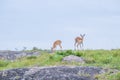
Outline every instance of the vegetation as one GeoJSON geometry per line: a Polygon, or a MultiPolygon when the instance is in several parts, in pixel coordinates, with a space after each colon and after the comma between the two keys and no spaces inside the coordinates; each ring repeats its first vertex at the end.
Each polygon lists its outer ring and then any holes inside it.
{"type": "MultiPolygon", "coordinates": [[[[64,65],[75,66],[73,65],[81,66],[79,65],[86,66],[96,66],[106,68],[110,68],[120,70],[120,49],[115,49],[117,50],[85,50],[77,51],[69,50],[61,51],[57,51],[54,53],[47,53],[50,51],[46,52],[48,51],[44,51],[40,54],[42,55],[37,56],[25,57],[17,60],[13,62],[8,61],[0,60],[0,70],[15,68],[29,67],[38,66],[53,66],[64,65]],[[81,57],[83,57],[84,58],[86,63],[85,64],[73,63],[68,63],[62,62],[63,57],[64,57],[69,55],[75,55],[81,57]]],[[[107,76],[106,75],[105,73],[104,76],[107,77],[103,80],[120,80],[120,73],[116,73],[118,74],[115,74],[107,76]]],[[[100,78],[97,80],[102,80],[102,79],[101,75],[96,75],[96,78],[100,78]]],[[[39,49],[35,48],[32,49],[34,50],[28,50],[31,51],[39,51],[39,49]]]]}

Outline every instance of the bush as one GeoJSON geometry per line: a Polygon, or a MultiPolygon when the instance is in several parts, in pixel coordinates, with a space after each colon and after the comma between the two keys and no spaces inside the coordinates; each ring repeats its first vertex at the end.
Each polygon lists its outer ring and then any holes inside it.
{"type": "Polygon", "coordinates": [[[108,57],[108,58],[102,60],[103,65],[104,64],[108,64],[112,61],[112,57],[108,57]]]}
{"type": "Polygon", "coordinates": [[[36,59],[38,57],[34,56],[31,56],[27,57],[27,59],[36,59]]]}
{"type": "Polygon", "coordinates": [[[90,64],[91,63],[95,63],[95,62],[94,58],[89,58],[91,57],[85,59],[86,64],[87,63],[90,64]]]}
{"type": "Polygon", "coordinates": [[[115,73],[117,74],[112,75],[107,79],[109,80],[120,80],[120,73],[115,73]]]}
{"type": "Polygon", "coordinates": [[[56,54],[64,56],[65,52],[61,51],[63,52],[59,51],[57,52],[56,53],[56,54]]]}
{"type": "Polygon", "coordinates": [[[64,53],[67,53],[69,55],[73,54],[72,50],[68,50],[64,53]]]}
{"type": "Polygon", "coordinates": [[[80,57],[83,56],[83,53],[79,51],[78,51],[73,54],[80,57]]]}
{"type": "Polygon", "coordinates": [[[53,59],[55,58],[51,55],[50,54],[49,59],[53,60],[51,59],[53,59]]]}
{"type": "Polygon", "coordinates": [[[120,56],[120,51],[115,51],[117,52],[113,52],[113,56],[116,57],[120,56]]]}
{"type": "Polygon", "coordinates": [[[79,57],[83,56],[84,53],[79,51],[75,51],[75,52],[71,50],[67,50],[65,51],[60,51],[56,52],[56,54],[64,56],[64,57],[70,55],[74,55],[79,57]]]}
{"type": "Polygon", "coordinates": [[[5,67],[10,63],[8,61],[0,61],[0,67],[5,67]]]}
{"type": "Polygon", "coordinates": [[[36,47],[33,47],[32,51],[33,50],[40,50],[36,47]]]}
{"type": "Polygon", "coordinates": [[[64,56],[59,55],[55,54],[57,55],[50,56],[50,59],[57,61],[61,61],[63,57],[64,56]]]}

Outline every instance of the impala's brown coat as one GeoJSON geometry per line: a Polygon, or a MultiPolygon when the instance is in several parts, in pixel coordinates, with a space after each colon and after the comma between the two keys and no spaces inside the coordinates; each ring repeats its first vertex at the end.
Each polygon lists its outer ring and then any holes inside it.
{"type": "Polygon", "coordinates": [[[75,40],[74,46],[76,50],[76,46],[78,50],[78,46],[83,47],[83,42],[85,34],[81,35],[80,33],[80,37],[76,37],[75,40]]]}
{"type": "Polygon", "coordinates": [[[62,44],[61,46],[62,41],[60,40],[56,40],[53,44],[52,48],[51,49],[52,53],[56,47],[59,46],[62,50],[62,44]]]}

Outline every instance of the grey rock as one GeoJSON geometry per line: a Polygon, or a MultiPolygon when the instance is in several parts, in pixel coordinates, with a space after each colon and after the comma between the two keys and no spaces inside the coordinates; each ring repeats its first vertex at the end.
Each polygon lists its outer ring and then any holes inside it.
{"type": "Polygon", "coordinates": [[[70,55],[65,57],[64,57],[62,61],[68,62],[72,63],[70,62],[74,62],[83,63],[81,64],[85,63],[84,59],[80,57],[74,55],[70,55]]]}
{"type": "Polygon", "coordinates": [[[57,67],[47,67],[39,68],[41,67],[27,68],[21,68],[8,70],[2,71],[0,71],[0,80],[95,80],[94,77],[94,75],[98,74],[102,74],[100,73],[104,71],[103,70],[102,68],[94,67],[79,67],[81,66],[75,67],[70,67],[61,66],[57,67]]]}
{"type": "Polygon", "coordinates": [[[17,51],[0,51],[0,59],[8,60],[13,61],[19,58],[33,56],[37,56],[41,54],[38,52],[31,52],[17,51]]]}

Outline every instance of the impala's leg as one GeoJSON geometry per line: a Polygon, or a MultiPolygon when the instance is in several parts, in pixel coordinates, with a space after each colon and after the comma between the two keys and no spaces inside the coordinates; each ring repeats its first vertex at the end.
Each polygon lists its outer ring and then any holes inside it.
{"type": "Polygon", "coordinates": [[[54,53],[56,49],[56,45],[53,45],[52,50],[54,53]]]}
{"type": "Polygon", "coordinates": [[[82,41],[81,43],[81,48],[82,50],[84,45],[82,41]]]}
{"type": "Polygon", "coordinates": [[[74,44],[74,50],[76,50],[76,41],[74,44]]]}
{"type": "Polygon", "coordinates": [[[82,49],[82,45],[83,46],[81,42],[80,47],[80,49],[82,49]]]}
{"type": "Polygon", "coordinates": [[[82,41],[81,46],[82,48],[84,46],[82,41]]]}
{"type": "Polygon", "coordinates": [[[78,43],[77,46],[77,50],[79,50],[80,43],[78,43]]]}
{"type": "Polygon", "coordinates": [[[62,47],[60,43],[59,46],[61,49],[62,51],[62,47]]]}

